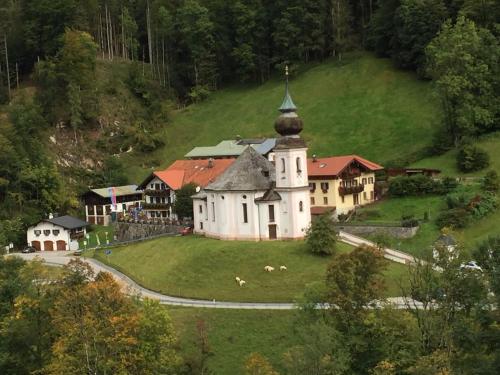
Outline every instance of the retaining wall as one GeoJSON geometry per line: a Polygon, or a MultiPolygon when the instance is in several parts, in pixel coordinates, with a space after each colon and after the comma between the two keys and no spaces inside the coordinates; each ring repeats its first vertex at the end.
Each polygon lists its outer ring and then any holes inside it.
{"type": "Polygon", "coordinates": [[[392,237],[404,239],[411,238],[417,234],[419,227],[406,227],[366,225],[345,225],[337,224],[336,229],[355,235],[365,235],[380,234],[384,234],[388,235],[392,237]]]}
{"type": "Polygon", "coordinates": [[[156,236],[166,234],[177,234],[181,232],[183,226],[161,223],[136,223],[118,222],[114,224],[114,231],[116,238],[119,242],[136,240],[145,239],[156,236]]]}

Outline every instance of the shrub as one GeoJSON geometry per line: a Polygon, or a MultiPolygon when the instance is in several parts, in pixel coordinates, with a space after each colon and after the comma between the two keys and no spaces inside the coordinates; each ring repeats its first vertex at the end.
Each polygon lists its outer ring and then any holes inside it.
{"type": "Polygon", "coordinates": [[[497,206],[497,199],[495,195],[490,193],[484,193],[483,195],[475,197],[474,201],[471,201],[469,205],[470,211],[472,215],[475,219],[479,219],[491,213],[496,210],[497,206]]]}
{"type": "Polygon", "coordinates": [[[465,228],[469,222],[469,215],[468,211],[464,208],[454,208],[447,210],[443,211],[438,217],[436,221],[437,225],[441,228],[447,227],[456,228],[465,228]]]}
{"type": "Polygon", "coordinates": [[[419,222],[418,219],[412,218],[408,219],[406,219],[401,221],[401,225],[402,227],[413,228],[419,226],[419,222]]]}
{"type": "Polygon", "coordinates": [[[328,212],[312,220],[311,224],[307,231],[306,238],[306,243],[310,252],[321,255],[330,255],[334,253],[336,241],[336,233],[334,229],[333,221],[329,212],[328,212]]]}
{"type": "Polygon", "coordinates": [[[458,184],[452,178],[445,178],[441,181],[434,180],[430,177],[423,175],[415,175],[413,176],[400,176],[393,178],[389,181],[389,194],[395,196],[415,196],[433,194],[445,194],[456,188],[458,184]]]}
{"type": "Polygon", "coordinates": [[[482,184],[482,188],[484,191],[496,193],[500,188],[500,180],[497,172],[493,170],[490,170],[485,176],[483,179],[482,184]]]}
{"type": "Polygon", "coordinates": [[[460,171],[465,172],[471,172],[480,170],[486,168],[490,163],[490,158],[487,152],[480,148],[476,146],[470,145],[464,145],[459,151],[457,155],[457,166],[460,171]]]}

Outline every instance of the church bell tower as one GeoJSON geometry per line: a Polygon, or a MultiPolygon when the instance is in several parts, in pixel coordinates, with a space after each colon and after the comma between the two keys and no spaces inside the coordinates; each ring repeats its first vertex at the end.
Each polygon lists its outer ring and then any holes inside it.
{"type": "Polygon", "coordinates": [[[288,68],[287,66],[285,72],[286,79],[284,99],[279,109],[281,113],[275,122],[275,130],[279,134],[274,151],[275,155],[276,181],[276,191],[282,196],[282,213],[285,219],[282,235],[285,238],[303,238],[311,220],[310,211],[310,198],[308,182],[307,159],[307,146],[305,142],[299,135],[303,128],[303,122],[297,114],[297,109],[289,93],[288,68]]]}

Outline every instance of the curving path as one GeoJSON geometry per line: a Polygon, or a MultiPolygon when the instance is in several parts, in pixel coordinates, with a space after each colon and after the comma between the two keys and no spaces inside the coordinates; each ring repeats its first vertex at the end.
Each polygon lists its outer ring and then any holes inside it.
{"type": "MultiPolygon", "coordinates": [[[[139,285],[129,277],[117,270],[94,259],[88,258],[84,258],[90,265],[96,273],[102,271],[109,272],[126,293],[130,295],[135,295],[141,298],[149,298],[159,300],[161,304],[177,306],[183,306],[204,308],[243,309],[282,310],[291,310],[299,307],[294,303],[263,303],[243,302],[211,301],[169,296],[147,289],[139,285]]],[[[41,252],[42,253],[18,254],[14,254],[28,261],[37,257],[43,259],[46,265],[61,266],[66,264],[72,259],[80,258],[72,255],[71,253],[41,252]]],[[[403,297],[393,297],[382,303],[378,304],[380,306],[390,306],[397,309],[407,309],[408,307],[403,297]]],[[[413,308],[420,308],[421,304],[416,301],[410,301],[413,308]]],[[[321,305],[317,308],[328,308],[328,305],[321,305]]]]}

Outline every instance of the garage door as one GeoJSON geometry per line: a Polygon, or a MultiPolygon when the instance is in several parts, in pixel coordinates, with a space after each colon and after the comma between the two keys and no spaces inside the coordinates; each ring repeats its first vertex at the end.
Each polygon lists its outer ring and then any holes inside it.
{"type": "Polygon", "coordinates": [[[44,241],[44,250],[47,251],[52,251],[54,250],[53,246],[53,242],[51,241],[44,241]]]}
{"type": "Polygon", "coordinates": [[[42,250],[41,249],[41,245],[40,241],[32,241],[31,246],[32,246],[38,251],[42,250]]]}
{"type": "Polygon", "coordinates": [[[56,242],[57,250],[66,250],[66,242],[62,240],[59,240],[56,242]]]}

